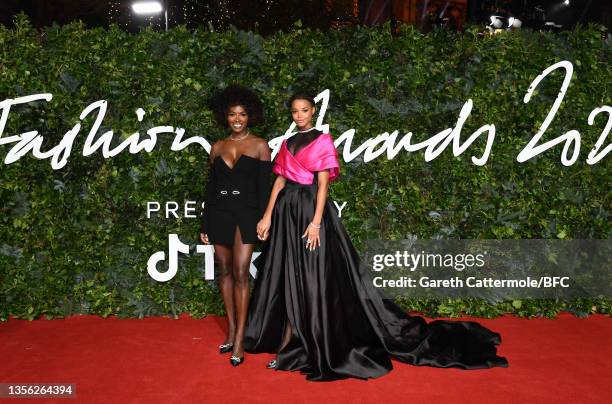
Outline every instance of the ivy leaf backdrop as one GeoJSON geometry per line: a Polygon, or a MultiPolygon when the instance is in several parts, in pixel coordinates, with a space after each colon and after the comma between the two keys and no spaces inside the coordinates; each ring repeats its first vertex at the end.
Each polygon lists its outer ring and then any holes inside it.
{"type": "MultiPolygon", "coordinates": [[[[365,164],[361,158],[342,164],[343,179],[331,187],[330,198],[347,203],[342,219],[357,247],[370,238],[610,238],[610,157],[590,166],[584,162],[608,119],[602,113],[591,127],[586,122],[591,109],[611,104],[612,77],[610,43],[602,40],[600,27],[592,26],[558,34],[521,31],[481,38],[468,31],[462,34],[437,30],[425,36],[407,25],[393,38],[387,28],[349,27],[325,33],[298,29],[265,37],[233,29],[224,32],[192,31],[179,27],[163,33],[146,30],[134,35],[117,29],[86,29],[80,22],[36,31],[22,15],[13,30],[0,26],[0,100],[49,91],[54,97],[50,103],[38,102],[13,108],[3,136],[37,130],[44,136],[43,151],[55,146],[78,119],[82,110],[95,100],[108,99],[109,108],[101,131],[114,130],[113,146],[130,134],[163,124],[186,128],[186,136],[204,136],[212,143],[226,134],[215,124],[205,102],[214,91],[236,81],[257,90],[266,105],[267,122],[255,131],[268,139],[281,135],[291,122],[284,103],[297,88],[332,91],[326,119],[334,136],[355,127],[354,145],[386,131],[414,132],[417,142],[455,124],[461,105],[471,97],[475,106],[464,128],[464,137],[487,122],[495,124],[497,132],[491,156],[484,167],[473,166],[470,156],[483,154],[484,138],[458,158],[448,150],[431,162],[424,162],[423,152],[401,153],[391,161],[383,157],[365,164]],[[564,101],[544,140],[552,139],[573,128],[583,136],[580,157],[571,168],[560,165],[561,145],[520,165],[515,158],[537,131],[559,90],[564,75],[557,71],[542,82],[529,105],[521,101],[531,81],[549,65],[565,59],[575,64],[574,78],[564,101]],[[137,122],[135,111],[141,107],[147,112],[142,123],[137,122]]],[[[29,155],[0,169],[0,319],[16,318],[60,317],[76,313],[133,316],[223,313],[222,303],[214,282],[203,280],[202,255],[181,255],[178,276],[166,283],[155,282],[147,275],[146,262],[153,252],[167,249],[168,233],[176,233],[194,249],[197,239],[198,219],[146,217],[146,201],[202,201],[207,171],[207,152],[195,144],[180,152],[169,151],[173,136],[161,135],[152,153],[122,153],[106,160],[98,153],[84,158],[81,154],[84,140],[94,120],[89,116],[78,135],[66,167],[53,171],[48,160],[38,160],[29,155]]],[[[610,299],[505,301],[404,299],[400,303],[406,308],[434,316],[495,316],[509,311],[522,316],[553,316],[561,309],[581,315],[611,312],[610,299]]],[[[3,155],[12,146],[3,145],[3,155]]]]}

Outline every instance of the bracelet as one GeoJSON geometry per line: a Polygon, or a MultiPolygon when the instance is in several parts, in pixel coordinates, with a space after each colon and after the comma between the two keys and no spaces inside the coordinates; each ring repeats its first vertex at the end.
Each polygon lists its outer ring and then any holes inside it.
{"type": "Polygon", "coordinates": [[[320,225],[316,225],[312,222],[311,221],[310,225],[315,228],[318,229],[320,229],[321,225],[319,224],[320,225]]]}

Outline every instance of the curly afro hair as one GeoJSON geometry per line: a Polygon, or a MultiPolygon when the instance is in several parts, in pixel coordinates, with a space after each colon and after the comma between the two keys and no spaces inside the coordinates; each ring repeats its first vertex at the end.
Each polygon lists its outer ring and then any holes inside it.
{"type": "Polygon", "coordinates": [[[215,119],[220,126],[227,127],[227,114],[230,108],[239,105],[245,109],[248,115],[249,122],[249,126],[258,126],[262,124],[264,120],[263,105],[258,96],[251,90],[245,87],[238,85],[230,85],[230,86],[217,92],[210,101],[211,110],[213,110],[215,119]]]}

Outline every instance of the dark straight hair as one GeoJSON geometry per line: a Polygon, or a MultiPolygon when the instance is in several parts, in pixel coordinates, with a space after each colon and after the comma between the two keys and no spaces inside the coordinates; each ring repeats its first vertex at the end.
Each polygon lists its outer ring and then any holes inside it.
{"type": "Polygon", "coordinates": [[[298,91],[292,95],[287,104],[288,108],[291,108],[293,101],[298,100],[305,100],[309,102],[314,108],[315,104],[314,97],[310,92],[304,91],[298,91]]]}

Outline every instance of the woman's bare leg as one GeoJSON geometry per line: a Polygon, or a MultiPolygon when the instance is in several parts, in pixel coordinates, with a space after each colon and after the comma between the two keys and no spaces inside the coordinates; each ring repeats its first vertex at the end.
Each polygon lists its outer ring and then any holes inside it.
{"type": "Polygon", "coordinates": [[[221,245],[215,245],[215,260],[219,268],[219,286],[224,302],[228,327],[228,332],[224,344],[234,344],[236,327],[236,321],[234,301],[234,283],[232,267],[233,265],[233,254],[232,250],[229,246],[221,245]]]}
{"type": "Polygon", "coordinates": [[[278,351],[279,352],[289,343],[292,334],[291,325],[289,321],[287,321],[286,324],[282,341],[280,347],[278,351]]]}
{"type": "Polygon", "coordinates": [[[276,369],[278,365],[278,354],[286,347],[289,342],[291,338],[292,332],[292,328],[290,323],[287,318],[282,340],[277,352],[276,358],[273,360],[269,362],[267,367],[271,369],[276,369]]]}
{"type": "Polygon", "coordinates": [[[233,249],[233,268],[234,294],[236,313],[236,331],[233,355],[241,358],[244,354],[244,332],[247,315],[250,294],[249,285],[249,271],[251,258],[254,248],[254,244],[243,244],[240,229],[236,227],[233,249]]]}

